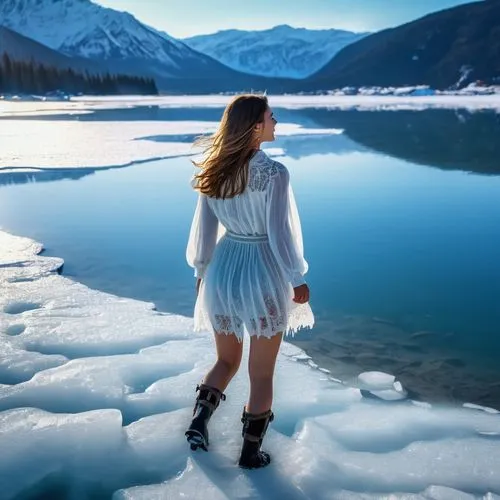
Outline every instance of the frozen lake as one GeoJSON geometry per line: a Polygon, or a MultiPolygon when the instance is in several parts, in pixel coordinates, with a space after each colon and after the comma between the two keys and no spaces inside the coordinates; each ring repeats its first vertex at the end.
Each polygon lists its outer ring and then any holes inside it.
{"type": "MultiPolygon", "coordinates": [[[[236,470],[233,461],[239,448],[239,413],[248,389],[244,365],[228,390],[228,400],[214,420],[212,453],[189,454],[182,432],[189,418],[196,383],[213,359],[212,336],[191,334],[195,281],[183,255],[197,195],[190,188],[190,144],[197,134],[211,132],[222,114],[224,97],[166,102],[155,100],[12,104],[0,123],[0,228],[44,243],[46,258],[35,257],[36,244],[0,235],[0,332],[3,344],[0,365],[0,446],[7,451],[0,459],[0,488],[6,498],[111,498],[179,498],[258,498],[373,499],[380,498],[431,499],[499,499],[499,415],[488,408],[459,408],[464,401],[500,408],[499,338],[500,164],[500,120],[494,109],[478,110],[480,99],[463,102],[469,109],[424,109],[429,103],[366,99],[357,107],[277,98],[278,142],[267,145],[269,153],[288,166],[301,215],[316,328],[286,339],[312,355],[312,361],[293,345],[284,344],[277,368],[274,423],[267,439],[276,464],[257,476],[236,470]],[[403,401],[386,403],[362,397],[355,376],[370,369],[394,374],[411,396],[403,401]],[[56,256],[65,260],[62,277],[49,273],[61,263],[56,256]],[[124,297],[154,303],[158,311],[124,297]]],[[[391,398],[400,397],[390,376],[368,379],[364,388],[391,398]]]]}
{"type": "MultiPolygon", "coordinates": [[[[311,332],[302,332],[293,340],[343,380],[368,369],[381,369],[396,374],[426,400],[470,400],[500,407],[499,375],[496,364],[500,347],[499,324],[500,268],[497,257],[500,251],[500,175],[499,115],[492,111],[471,113],[463,110],[381,111],[276,108],[276,115],[286,134],[269,146],[290,169],[302,219],[306,254],[311,268],[308,277],[318,326],[311,332]]],[[[68,170],[23,174],[5,174],[1,177],[0,224],[9,231],[43,242],[49,253],[65,258],[64,273],[94,288],[155,303],[160,310],[190,316],[193,308],[193,278],[183,256],[196,196],[188,186],[193,167],[181,149],[173,158],[103,171],[68,170]]],[[[139,127],[143,144],[188,147],[198,130],[209,130],[221,116],[222,107],[168,108],[141,106],[122,109],[106,109],[69,118],[79,127],[96,126],[115,133],[123,126],[139,127]],[[177,129],[179,133],[161,133],[164,122],[177,129]],[[154,133],[147,136],[148,125],[154,133]]],[[[114,155],[96,129],[95,143],[79,142],[85,156],[114,155]]],[[[46,126],[62,128],[69,117],[53,115],[43,117],[46,126]]],[[[26,128],[41,121],[28,117],[11,122],[26,128]]]]}

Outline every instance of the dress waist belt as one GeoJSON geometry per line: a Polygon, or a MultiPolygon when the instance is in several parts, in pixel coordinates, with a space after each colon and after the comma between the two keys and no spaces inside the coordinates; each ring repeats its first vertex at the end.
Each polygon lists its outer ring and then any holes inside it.
{"type": "Polygon", "coordinates": [[[247,243],[256,243],[268,241],[268,234],[256,235],[251,235],[239,234],[228,231],[226,231],[226,237],[232,240],[247,243]]]}

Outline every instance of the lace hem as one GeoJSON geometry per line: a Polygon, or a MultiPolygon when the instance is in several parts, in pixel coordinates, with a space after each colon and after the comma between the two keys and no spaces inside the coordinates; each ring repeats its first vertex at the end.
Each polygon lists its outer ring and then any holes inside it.
{"type": "Polygon", "coordinates": [[[220,334],[235,334],[241,341],[246,330],[250,336],[264,337],[269,338],[280,332],[286,336],[290,336],[294,337],[295,333],[302,329],[312,329],[314,325],[314,316],[309,304],[294,305],[289,312],[286,322],[283,318],[277,318],[269,315],[259,318],[259,329],[255,320],[250,320],[251,324],[250,332],[240,317],[235,316],[219,315],[214,315],[215,321],[215,325],[211,323],[208,313],[200,308],[195,308],[194,329],[195,332],[209,331],[215,331],[220,334]]]}

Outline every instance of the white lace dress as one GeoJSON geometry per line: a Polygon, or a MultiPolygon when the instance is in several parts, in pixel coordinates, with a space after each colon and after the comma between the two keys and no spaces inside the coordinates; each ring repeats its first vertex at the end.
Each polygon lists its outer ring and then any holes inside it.
{"type": "Polygon", "coordinates": [[[289,181],[289,173],[284,165],[270,158],[260,149],[249,162],[248,184],[243,194],[227,199],[214,199],[200,193],[192,224],[186,254],[189,265],[195,268],[195,277],[203,278],[195,306],[194,323],[195,331],[212,330],[226,334],[234,333],[241,341],[245,330],[251,335],[270,337],[279,332],[292,335],[299,329],[305,327],[312,328],[315,319],[309,304],[299,305],[293,301],[293,288],[305,283],[304,276],[308,269],[308,265],[303,256],[303,241],[298,211],[289,181]]]}

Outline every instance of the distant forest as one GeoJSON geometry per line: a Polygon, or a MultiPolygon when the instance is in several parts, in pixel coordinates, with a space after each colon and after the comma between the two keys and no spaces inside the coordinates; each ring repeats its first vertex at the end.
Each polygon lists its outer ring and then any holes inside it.
{"type": "Polygon", "coordinates": [[[24,61],[17,61],[10,58],[5,52],[0,59],[0,92],[5,93],[46,94],[50,92],[60,91],[73,94],[116,95],[127,94],[158,95],[155,79],[122,75],[80,73],[72,69],[62,69],[37,63],[32,60],[28,62],[24,61]]]}

